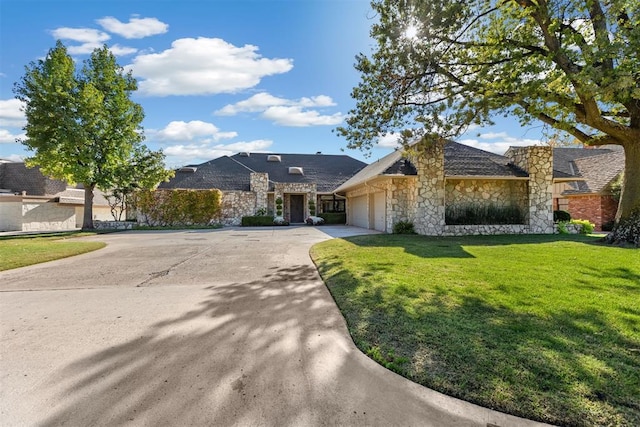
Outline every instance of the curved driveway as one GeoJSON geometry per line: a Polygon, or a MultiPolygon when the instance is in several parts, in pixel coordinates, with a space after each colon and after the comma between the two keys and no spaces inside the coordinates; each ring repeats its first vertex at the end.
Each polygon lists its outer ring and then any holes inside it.
{"type": "Polygon", "coordinates": [[[357,350],[349,337],[344,320],[310,260],[308,251],[311,244],[337,236],[368,231],[345,227],[280,227],[166,232],[129,232],[91,237],[108,243],[106,249],[76,257],[0,273],[0,425],[87,426],[143,425],[148,426],[228,425],[303,426],[329,425],[502,426],[531,426],[539,424],[501,414],[441,395],[402,378],[374,363],[357,350]]]}

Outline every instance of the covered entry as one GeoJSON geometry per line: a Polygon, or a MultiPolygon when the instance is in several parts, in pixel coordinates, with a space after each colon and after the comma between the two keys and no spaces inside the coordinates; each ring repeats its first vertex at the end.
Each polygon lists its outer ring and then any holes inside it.
{"type": "Polygon", "coordinates": [[[304,214],[305,209],[304,203],[304,199],[305,199],[304,195],[292,194],[289,199],[290,205],[290,223],[301,223],[305,221],[304,214]]]}

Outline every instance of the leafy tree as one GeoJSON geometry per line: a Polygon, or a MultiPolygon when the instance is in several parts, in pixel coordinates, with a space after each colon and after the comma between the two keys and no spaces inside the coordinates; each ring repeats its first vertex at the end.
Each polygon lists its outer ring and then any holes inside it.
{"type": "Polygon", "coordinates": [[[589,146],[612,144],[623,146],[626,158],[624,180],[617,219],[628,218],[635,211],[640,211],[640,1],[630,0],[373,0],[372,5],[379,18],[370,31],[378,45],[370,57],[361,54],[356,57],[356,68],[361,74],[361,81],[351,94],[357,102],[344,127],[338,128],[338,133],[347,138],[349,148],[369,149],[381,135],[401,132],[403,143],[421,138],[426,142],[435,136],[451,138],[461,134],[472,124],[490,124],[494,115],[516,115],[524,126],[537,120],[589,146]]]}
{"type": "MultiPolygon", "coordinates": [[[[141,126],[144,115],[142,107],[130,99],[130,95],[137,89],[137,83],[130,72],[126,74],[106,45],[94,51],[77,74],[74,60],[68,54],[65,46],[59,40],[55,47],[49,51],[45,59],[29,64],[23,77],[14,87],[15,96],[25,103],[26,127],[26,138],[21,142],[35,154],[27,160],[27,164],[40,166],[43,173],[68,182],[83,184],[85,191],[83,229],[93,229],[92,213],[93,191],[96,187],[105,190],[127,183],[128,176],[132,182],[140,176],[131,172],[141,157],[146,157],[149,162],[145,167],[160,170],[164,156],[161,152],[151,153],[142,143],[144,137],[141,126]],[[122,175],[124,171],[128,171],[126,176],[122,175]]],[[[162,174],[155,174],[152,179],[162,180],[162,174]]]]}

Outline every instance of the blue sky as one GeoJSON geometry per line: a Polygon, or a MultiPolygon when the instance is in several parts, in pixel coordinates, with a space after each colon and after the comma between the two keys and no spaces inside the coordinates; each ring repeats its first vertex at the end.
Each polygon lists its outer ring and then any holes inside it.
{"type": "MultiPolygon", "coordinates": [[[[383,138],[367,159],[361,151],[346,149],[346,141],[332,132],[355,104],[349,94],[360,78],[353,66],[356,54],[370,52],[374,44],[369,37],[369,29],[375,18],[367,0],[238,0],[234,1],[100,0],[56,1],[0,0],[0,158],[18,160],[29,155],[15,139],[23,135],[24,117],[12,92],[13,84],[23,75],[26,64],[44,57],[60,38],[80,64],[94,48],[107,44],[116,55],[119,64],[131,70],[139,83],[139,90],[131,97],[145,108],[145,144],[153,150],[163,148],[169,168],[203,162],[219,156],[244,151],[287,153],[306,153],[345,154],[369,162],[385,155],[392,150],[393,138],[383,138]]],[[[458,141],[502,154],[509,145],[540,144],[541,126],[523,128],[512,118],[498,120],[496,126],[471,130],[458,141]]]]}

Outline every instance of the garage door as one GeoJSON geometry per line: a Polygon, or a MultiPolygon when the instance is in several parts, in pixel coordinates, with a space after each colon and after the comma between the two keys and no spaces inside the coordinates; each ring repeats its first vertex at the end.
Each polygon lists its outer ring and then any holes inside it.
{"type": "Polygon", "coordinates": [[[372,212],[373,216],[373,221],[374,229],[379,231],[386,232],[386,204],[385,202],[386,198],[384,192],[378,192],[373,194],[373,208],[372,212]]]}
{"type": "Polygon", "coordinates": [[[366,195],[364,196],[355,197],[349,199],[347,208],[349,212],[349,217],[350,225],[352,225],[364,228],[369,228],[368,213],[367,204],[368,204],[366,195]]]}

